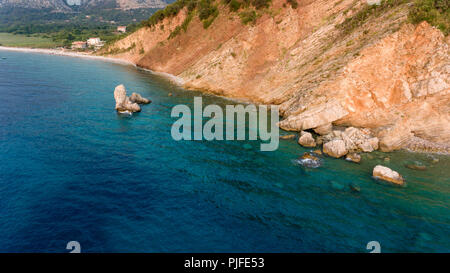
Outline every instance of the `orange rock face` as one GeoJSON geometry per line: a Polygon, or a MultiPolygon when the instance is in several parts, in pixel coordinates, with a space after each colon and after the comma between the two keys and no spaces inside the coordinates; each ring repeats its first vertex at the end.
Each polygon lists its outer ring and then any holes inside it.
{"type": "Polygon", "coordinates": [[[185,87],[249,101],[268,104],[278,104],[284,119],[278,124],[285,130],[297,131],[326,128],[329,124],[365,128],[369,128],[374,136],[378,137],[380,150],[388,151],[404,148],[435,152],[450,152],[450,65],[449,40],[438,30],[425,23],[414,26],[407,23],[407,4],[388,9],[381,16],[369,18],[367,22],[349,32],[344,32],[339,26],[347,18],[353,16],[367,1],[339,0],[318,0],[300,1],[297,9],[283,6],[284,0],[273,0],[271,8],[267,12],[263,12],[254,25],[243,25],[237,13],[230,13],[228,7],[219,5],[220,14],[206,31],[197,17],[192,20],[187,29],[174,38],[168,40],[169,34],[187,18],[185,10],[151,28],[143,28],[115,44],[111,49],[122,49],[114,57],[126,59],[151,70],[173,74],[181,78],[185,87]]]}

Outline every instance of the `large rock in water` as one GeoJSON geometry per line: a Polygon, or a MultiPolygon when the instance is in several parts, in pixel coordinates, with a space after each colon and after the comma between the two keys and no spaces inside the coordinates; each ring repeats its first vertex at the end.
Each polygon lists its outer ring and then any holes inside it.
{"type": "Polygon", "coordinates": [[[361,156],[359,154],[355,153],[349,153],[348,155],[347,153],[346,160],[349,161],[357,163],[360,163],[361,159],[361,156]]]}
{"type": "Polygon", "coordinates": [[[323,152],[328,155],[332,157],[339,158],[347,154],[348,152],[345,142],[342,140],[333,140],[329,142],[328,142],[323,145],[323,152]]]}
{"type": "Polygon", "coordinates": [[[132,93],[132,95],[130,97],[130,101],[134,103],[143,104],[149,104],[151,101],[149,99],[145,98],[143,98],[140,94],[136,93],[132,93]]]}
{"type": "Polygon", "coordinates": [[[126,95],[126,90],[124,86],[125,85],[120,85],[116,87],[114,91],[114,97],[116,102],[116,106],[115,108],[116,110],[121,107],[122,104],[124,104],[127,96],[126,95]]]}
{"type": "Polygon", "coordinates": [[[307,132],[303,132],[302,131],[301,136],[298,141],[299,144],[305,147],[315,147],[316,145],[316,143],[311,133],[307,132]]]}
{"type": "Polygon", "coordinates": [[[126,95],[126,90],[124,85],[120,85],[116,87],[114,92],[114,96],[116,103],[115,109],[119,112],[123,112],[128,111],[134,113],[132,112],[137,112],[141,111],[140,106],[136,103],[131,102],[129,98],[126,95]]]}
{"type": "Polygon", "coordinates": [[[389,182],[396,185],[402,185],[404,184],[404,180],[402,176],[397,172],[392,170],[389,168],[379,165],[377,165],[373,170],[373,177],[389,182]]]}

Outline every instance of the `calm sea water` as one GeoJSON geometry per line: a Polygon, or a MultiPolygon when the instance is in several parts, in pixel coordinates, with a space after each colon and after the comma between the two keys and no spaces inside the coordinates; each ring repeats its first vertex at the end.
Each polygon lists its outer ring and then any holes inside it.
{"type": "MultiPolygon", "coordinates": [[[[325,157],[323,166],[317,169],[307,169],[291,162],[306,151],[292,140],[282,140],[276,152],[260,152],[258,141],[188,141],[176,142],[169,136],[173,120],[170,116],[171,108],[179,103],[192,104],[196,93],[179,89],[163,79],[132,67],[98,61],[57,56],[0,51],[0,252],[64,252],[68,241],[79,241],[83,252],[367,252],[366,245],[369,241],[380,241],[382,252],[450,252],[450,161],[448,157],[436,156],[440,163],[432,164],[432,156],[404,152],[364,155],[360,165],[325,157]],[[129,92],[138,92],[154,101],[143,108],[142,112],[130,118],[118,116],[114,110],[113,89],[119,83],[124,83],[129,92]],[[372,168],[379,162],[398,171],[407,179],[407,187],[401,188],[380,184],[371,178],[372,168]],[[426,172],[407,169],[404,164],[418,160],[429,167],[426,172]],[[348,187],[352,183],[358,184],[362,191],[356,194],[348,187]],[[390,162],[383,162],[388,155],[390,162]]],[[[204,95],[203,103],[230,104],[228,100],[204,95]]]]}

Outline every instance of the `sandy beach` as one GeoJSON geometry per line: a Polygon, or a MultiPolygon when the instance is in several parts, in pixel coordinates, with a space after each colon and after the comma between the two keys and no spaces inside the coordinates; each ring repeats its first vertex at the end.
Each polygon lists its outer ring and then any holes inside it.
{"type": "Polygon", "coordinates": [[[32,53],[37,53],[55,55],[75,57],[86,58],[91,59],[95,59],[112,62],[127,65],[131,65],[135,66],[135,64],[131,62],[119,59],[103,57],[104,56],[98,56],[92,55],[88,53],[75,52],[66,50],[52,49],[25,48],[15,47],[8,47],[0,46],[0,50],[12,51],[32,53]]]}

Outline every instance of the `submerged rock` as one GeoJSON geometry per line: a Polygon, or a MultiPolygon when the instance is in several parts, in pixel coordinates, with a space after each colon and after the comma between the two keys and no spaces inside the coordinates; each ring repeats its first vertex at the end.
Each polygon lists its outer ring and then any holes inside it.
{"type": "Polygon", "coordinates": [[[294,134],[291,134],[287,135],[283,135],[278,138],[285,140],[295,139],[296,135],[294,134]]]}
{"type": "Polygon", "coordinates": [[[344,185],[341,184],[337,182],[333,181],[331,181],[331,185],[333,189],[341,191],[344,190],[344,185]]]}
{"type": "Polygon", "coordinates": [[[347,153],[346,160],[349,161],[357,163],[360,163],[361,159],[361,155],[360,155],[356,153],[349,153],[348,155],[347,153]]]}
{"type": "Polygon", "coordinates": [[[322,151],[319,149],[317,149],[312,152],[318,155],[322,155],[322,151]]]}
{"type": "Polygon", "coordinates": [[[321,164],[321,160],[317,157],[309,153],[305,153],[296,161],[302,165],[306,167],[312,168],[316,168],[320,166],[321,164]]]}
{"type": "Polygon", "coordinates": [[[131,102],[129,98],[126,95],[126,90],[124,85],[120,85],[116,87],[114,92],[114,96],[116,103],[115,109],[119,112],[124,112],[128,111],[133,113],[141,111],[141,110],[140,106],[136,103],[131,102]]]}
{"type": "Polygon", "coordinates": [[[305,147],[316,147],[316,143],[311,133],[307,132],[303,132],[302,131],[301,136],[298,141],[299,144],[305,147]]]}
{"type": "Polygon", "coordinates": [[[332,157],[339,158],[347,154],[348,153],[348,149],[347,151],[345,143],[343,140],[333,140],[329,142],[328,142],[323,145],[323,152],[328,155],[332,157]]]}
{"type": "Polygon", "coordinates": [[[349,186],[351,190],[355,192],[359,192],[361,191],[360,186],[354,183],[351,183],[349,186]]]}
{"type": "Polygon", "coordinates": [[[379,179],[383,180],[396,185],[404,185],[404,180],[403,178],[398,172],[394,171],[387,167],[379,165],[377,165],[373,170],[373,177],[379,179]]]}
{"type": "Polygon", "coordinates": [[[426,166],[418,163],[413,163],[415,164],[407,164],[404,166],[410,169],[415,170],[425,171],[427,168],[426,166]]]}

